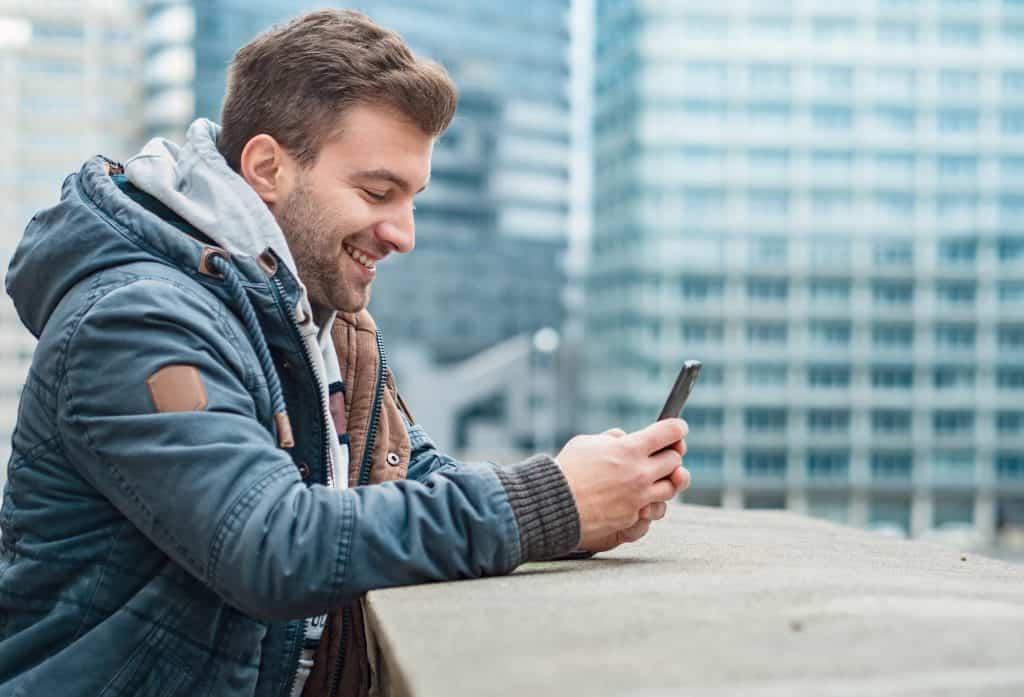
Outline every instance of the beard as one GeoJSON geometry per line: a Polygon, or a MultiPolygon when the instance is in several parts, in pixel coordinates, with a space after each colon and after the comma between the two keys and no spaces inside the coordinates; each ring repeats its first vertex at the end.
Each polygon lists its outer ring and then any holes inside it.
{"type": "Polygon", "coordinates": [[[307,290],[311,303],[327,309],[344,312],[357,312],[367,307],[370,292],[369,285],[345,278],[342,269],[348,255],[341,246],[345,233],[332,224],[323,207],[317,204],[315,197],[304,176],[300,175],[296,187],[283,202],[278,211],[276,217],[296,264],[299,277],[307,290]]]}

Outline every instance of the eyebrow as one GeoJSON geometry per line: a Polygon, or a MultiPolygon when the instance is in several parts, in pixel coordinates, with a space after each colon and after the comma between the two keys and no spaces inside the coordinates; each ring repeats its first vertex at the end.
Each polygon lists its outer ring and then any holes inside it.
{"type": "MultiPolygon", "coordinates": [[[[412,189],[411,185],[404,178],[385,168],[378,168],[380,169],[367,170],[356,173],[354,177],[361,178],[384,180],[392,183],[401,188],[404,192],[409,193],[412,189]]],[[[415,194],[418,194],[424,191],[427,187],[429,183],[429,175],[427,181],[415,194]]]]}

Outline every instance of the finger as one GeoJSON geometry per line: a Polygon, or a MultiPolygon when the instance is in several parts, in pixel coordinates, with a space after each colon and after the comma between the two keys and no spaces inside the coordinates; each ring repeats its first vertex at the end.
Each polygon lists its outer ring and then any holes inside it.
{"type": "Polygon", "coordinates": [[[620,533],[621,537],[624,542],[635,542],[642,538],[650,529],[651,522],[647,520],[641,520],[632,526],[624,530],[620,533]]]}
{"type": "Polygon", "coordinates": [[[687,490],[691,483],[691,474],[686,468],[681,466],[674,471],[669,478],[670,480],[676,488],[677,493],[687,490]]]}
{"type": "Polygon", "coordinates": [[[640,520],[655,521],[664,518],[667,512],[667,504],[663,502],[653,502],[643,507],[640,512],[640,520]]]}
{"type": "Polygon", "coordinates": [[[615,427],[607,430],[602,433],[602,435],[610,436],[618,438],[626,435],[626,431],[620,428],[615,427]]]}
{"type": "Polygon", "coordinates": [[[644,500],[650,502],[666,502],[674,499],[677,493],[677,489],[670,479],[664,478],[656,481],[649,487],[645,495],[644,500]]]}
{"type": "Polygon", "coordinates": [[[670,477],[681,465],[682,460],[678,452],[671,449],[666,449],[648,457],[645,464],[649,468],[648,475],[653,480],[670,477]]]}
{"type": "Polygon", "coordinates": [[[652,454],[664,449],[684,439],[688,432],[688,425],[682,419],[672,418],[656,422],[640,430],[627,435],[629,444],[641,450],[643,454],[652,454]]]}

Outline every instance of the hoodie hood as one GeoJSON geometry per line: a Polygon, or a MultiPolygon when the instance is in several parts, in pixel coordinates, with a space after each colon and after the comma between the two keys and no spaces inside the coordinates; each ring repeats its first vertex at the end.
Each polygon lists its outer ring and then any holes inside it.
{"type": "MultiPolygon", "coordinates": [[[[204,245],[133,200],[111,178],[121,167],[99,156],[86,162],[80,171],[65,179],[59,204],[34,215],[16,249],[6,279],[6,287],[25,326],[38,338],[57,305],[74,285],[103,270],[136,262],[157,261],[190,270],[199,268],[204,245]]],[[[123,168],[130,182],[232,254],[231,263],[244,280],[263,285],[266,279],[256,259],[269,246],[288,269],[294,307],[293,318],[321,387],[325,423],[333,430],[328,389],[342,378],[330,334],[334,312],[313,311],[296,272],[295,263],[281,231],[269,209],[241,177],[231,170],[216,148],[217,125],[202,118],[191,125],[182,148],[164,139],[154,139],[123,168]]],[[[347,468],[347,456],[334,437],[330,442],[331,459],[338,474],[347,468]]],[[[347,477],[335,475],[334,482],[344,487],[347,477]]]]}
{"type": "MultiPolygon", "coordinates": [[[[270,210],[249,185],[227,163],[215,145],[221,128],[207,119],[198,119],[188,128],[184,145],[180,147],[167,139],[157,138],[149,141],[141,151],[125,163],[125,173],[130,182],[159,201],[233,255],[256,257],[270,247],[298,280],[298,271],[284,236],[270,210]]],[[[305,288],[299,282],[301,296],[297,316],[303,334],[316,333],[317,353],[322,355],[322,365],[317,366],[326,385],[341,380],[330,332],[335,313],[311,308],[305,288]],[[317,327],[314,318],[321,320],[317,327]]]]}

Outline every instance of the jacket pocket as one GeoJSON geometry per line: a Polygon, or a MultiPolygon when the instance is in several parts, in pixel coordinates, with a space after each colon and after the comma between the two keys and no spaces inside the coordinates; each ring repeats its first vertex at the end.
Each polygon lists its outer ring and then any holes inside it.
{"type": "Polygon", "coordinates": [[[166,647],[172,640],[167,632],[157,627],[153,629],[132,653],[123,666],[100,693],[100,697],[183,697],[190,692],[186,689],[192,674],[185,664],[170,653],[166,647]]]}

